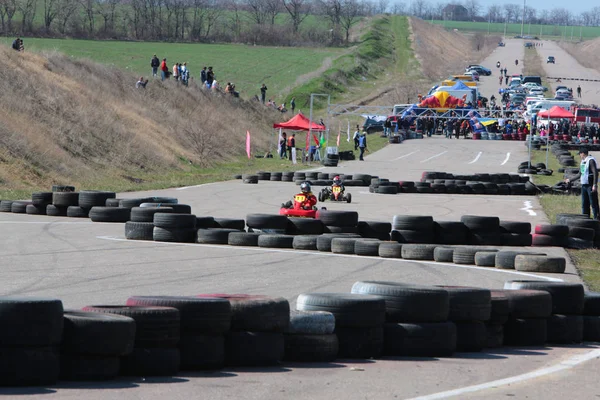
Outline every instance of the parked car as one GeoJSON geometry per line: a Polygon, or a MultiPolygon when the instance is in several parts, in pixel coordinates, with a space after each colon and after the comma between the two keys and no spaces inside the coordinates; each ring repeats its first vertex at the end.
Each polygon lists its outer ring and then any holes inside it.
{"type": "Polygon", "coordinates": [[[480,65],[471,65],[466,68],[466,72],[474,70],[475,71],[480,75],[489,76],[493,73],[492,72],[491,70],[480,65]]]}
{"type": "Polygon", "coordinates": [[[503,42],[499,42],[498,45],[498,47],[505,47],[505,43],[503,42]]]}
{"type": "Polygon", "coordinates": [[[548,56],[547,59],[547,63],[551,63],[555,64],[555,57],[553,56],[548,56]]]}
{"type": "Polygon", "coordinates": [[[384,129],[384,121],[377,120],[372,118],[367,118],[363,124],[362,129],[368,133],[369,134],[376,132],[382,132],[384,129]]]}
{"type": "Polygon", "coordinates": [[[464,75],[468,75],[472,76],[473,80],[475,81],[479,81],[480,77],[479,73],[475,70],[473,69],[466,71],[464,75]]]}

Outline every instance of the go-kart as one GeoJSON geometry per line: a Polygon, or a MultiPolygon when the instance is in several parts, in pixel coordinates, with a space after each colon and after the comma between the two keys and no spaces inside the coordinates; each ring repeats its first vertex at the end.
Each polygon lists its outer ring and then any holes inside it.
{"type": "Polygon", "coordinates": [[[293,208],[289,208],[282,206],[279,211],[279,215],[284,215],[292,217],[296,217],[315,218],[318,209],[315,205],[310,209],[305,209],[302,205],[306,200],[306,196],[302,194],[298,194],[294,196],[293,204],[293,208]]]}
{"type": "Polygon", "coordinates": [[[329,187],[324,188],[319,192],[318,199],[320,202],[324,202],[325,200],[338,201],[344,201],[348,203],[352,203],[351,202],[352,197],[350,193],[346,194],[343,192],[341,187],[337,186],[329,187]]]}

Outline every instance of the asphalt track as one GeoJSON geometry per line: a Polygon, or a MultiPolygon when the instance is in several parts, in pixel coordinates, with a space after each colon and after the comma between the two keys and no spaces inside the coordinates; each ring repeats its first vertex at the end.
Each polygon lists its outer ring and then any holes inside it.
{"type": "MultiPolygon", "coordinates": [[[[506,279],[541,279],[581,281],[570,262],[566,274],[522,274],[492,269],[354,256],[339,256],[328,253],[130,241],[123,239],[123,224],[105,224],[73,219],[0,213],[0,295],[51,296],[62,299],[67,309],[96,304],[121,304],[131,295],[190,295],[219,292],[263,294],[288,298],[293,306],[299,293],[323,291],[348,292],[356,280],[384,280],[425,284],[467,285],[500,289],[506,279]]],[[[356,399],[419,398],[425,400],[441,398],[473,399],[528,398],[563,399],[568,396],[584,399],[598,396],[596,372],[599,352],[593,344],[579,346],[528,348],[504,348],[482,353],[465,353],[442,359],[389,358],[361,361],[343,360],[330,364],[286,364],[274,368],[228,369],[213,373],[183,374],[173,378],[139,378],[97,383],[64,383],[48,388],[2,388],[0,394],[7,398],[56,399],[233,399],[356,399]]],[[[456,140],[436,137],[389,146],[374,154],[368,154],[365,162],[353,161],[323,171],[346,173],[364,172],[395,180],[418,180],[425,169],[458,173],[495,172],[514,172],[518,164],[526,158],[525,146],[519,142],[456,140]]],[[[348,188],[353,195],[353,204],[327,204],[328,209],[357,209],[361,219],[389,221],[396,214],[431,215],[440,220],[458,220],[463,214],[496,215],[502,219],[546,223],[547,219],[534,196],[439,195],[425,194],[375,195],[362,188],[348,188]]],[[[238,181],[225,182],[151,192],[125,193],[118,197],[136,197],[151,194],[178,197],[181,203],[191,204],[194,214],[241,218],[252,212],[272,213],[298,189],[293,183],[261,181],[258,185],[245,185],[238,181]]],[[[547,248],[548,254],[565,255],[563,248],[547,248]]],[[[286,170],[283,165],[273,170],[286,170]]]]}

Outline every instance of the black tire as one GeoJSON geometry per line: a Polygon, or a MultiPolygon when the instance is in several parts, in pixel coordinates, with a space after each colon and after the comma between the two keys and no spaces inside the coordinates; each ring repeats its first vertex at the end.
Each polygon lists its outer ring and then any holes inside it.
{"type": "Polygon", "coordinates": [[[154,219],[154,214],[159,213],[172,213],[174,212],[173,208],[166,206],[162,207],[135,207],[131,208],[130,215],[130,221],[136,222],[140,222],[153,223],[154,219]]]}
{"type": "Polygon", "coordinates": [[[464,223],[455,221],[435,221],[434,224],[435,239],[436,243],[445,244],[467,244],[467,239],[468,229],[464,223]]]}
{"type": "Polygon", "coordinates": [[[595,316],[600,316],[600,293],[596,292],[586,291],[584,298],[584,309],[583,313],[586,315],[595,316]]]}
{"type": "Polygon", "coordinates": [[[271,214],[248,214],[246,217],[246,224],[249,228],[258,229],[267,232],[273,230],[279,231],[275,233],[283,233],[286,231],[288,224],[288,219],[285,215],[271,214]]]}
{"type": "Polygon", "coordinates": [[[324,226],[324,233],[335,234],[357,234],[357,237],[361,237],[358,234],[358,228],[355,226],[342,227],[336,226],[326,226],[328,225],[324,226]]]}
{"type": "Polygon", "coordinates": [[[569,226],[568,236],[574,238],[578,238],[587,241],[594,241],[595,237],[595,233],[594,229],[588,228],[569,226]]]}
{"type": "Polygon", "coordinates": [[[25,210],[26,214],[35,215],[46,215],[46,205],[40,205],[28,204],[25,210]]]}
{"type": "Polygon", "coordinates": [[[192,228],[163,228],[154,226],[153,231],[153,241],[165,242],[188,243],[195,243],[197,238],[197,233],[196,229],[192,228]]]}
{"type": "Polygon", "coordinates": [[[3,200],[1,201],[0,202],[0,212],[11,212],[13,200],[3,200]]]}
{"type": "Polygon", "coordinates": [[[455,321],[457,333],[456,350],[459,352],[479,352],[487,346],[487,328],[483,321],[461,321],[456,323],[455,321]]]}
{"type": "Polygon", "coordinates": [[[58,345],[61,341],[63,329],[63,306],[61,301],[56,299],[40,297],[1,296],[0,301],[0,325],[5,328],[0,330],[0,343],[2,347],[31,347],[36,346],[41,347],[58,345]]]}
{"type": "Polygon", "coordinates": [[[372,221],[359,221],[357,225],[358,229],[358,233],[363,237],[368,238],[372,238],[381,239],[382,236],[387,234],[388,236],[391,231],[391,223],[386,222],[372,221]]]}
{"type": "Polygon", "coordinates": [[[126,239],[137,240],[153,240],[154,238],[153,234],[154,224],[151,222],[135,222],[129,221],[125,223],[125,235],[126,239]]]}
{"type": "Polygon", "coordinates": [[[288,221],[286,233],[296,235],[321,235],[324,231],[324,227],[323,223],[319,220],[310,218],[299,218],[289,217],[288,221]]]}
{"type": "Polygon", "coordinates": [[[358,222],[358,213],[354,211],[342,211],[326,210],[322,209],[317,211],[316,219],[320,220],[323,224],[327,226],[348,227],[356,227],[358,222]]]}
{"type": "Polygon", "coordinates": [[[116,356],[99,356],[83,354],[61,354],[60,359],[60,379],[67,381],[100,381],[113,379],[118,376],[120,369],[120,359],[116,356]]]}
{"type": "Polygon", "coordinates": [[[527,222],[509,221],[504,221],[500,220],[500,228],[501,228],[508,233],[523,234],[531,234],[531,224],[527,222]]]}
{"type": "Polygon", "coordinates": [[[501,269],[515,269],[515,262],[516,256],[521,254],[534,255],[546,255],[542,253],[521,252],[517,251],[513,251],[501,250],[496,253],[495,262],[495,267],[501,269]]]}
{"type": "Polygon", "coordinates": [[[546,318],[530,319],[510,318],[504,327],[504,341],[505,345],[522,346],[544,346],[547,340],[547,327],[546,318]]]}
{"type": "Polygon", "coordinates": [[[62,185],[53,185],[52,188],[52,192],[75,192],[75,188],[74,186],[62,185]]]}
{"type": "Polygon", "coordinates": [[[456,264],[475,265],[475,254],[478,252],[489,251],[493,251],[496,249],[491,249],[471,247],[458,247],[454,249],[453,258],[453,262],[456,264]]]}
{"type": "Polygon", "coordinates": [[[213,228],[215,225],[214,218],[210,216],[196,216],[196,228],[199,229],[204,229],[213,228]]]}
{"type": "Polygon", "coordinates": [[[95,206],[99,206],[104,207],[106,204],[106,200],[110,198],[116,198],[116,192],[100,191],[93,191],[83,190],[79,192],[79,206],[85,208],[91,208],[95,206]]]}
{"type": "Polygon", "coordinates": [[[395,230],[408,230],[424,232],[432,232],[434,225],[433,217],[429,216],[422,216],[400,215],[396,215],[393,217],[392,228],[395,230]]]}
{"type": "Polygon", "coordinates": [[[77,206],[70,206],[68,207],[67,208],[67,217],[78,218],[88,218],[89,216],[90,209],[84,208],[77,206]]]}
{"type": "Polygon", "coordinates": [[[0,347],[0,358],[2,361],[0,364],[0,386],[29,386],[52,385],[58,380],[60,367],[58,348],[54,347],[0,347]]]}
{"type": "Polygon", "coordinates": [[[393,230],[391,233],[390,238],[392,241],[396,241],[400,243],[413,243],[424,244],[433,243],[435,240],[433,231],[425,231],[403,230],[393,230]]]}
{"type": "Polygon", "coordinates": [[[461,221],[466,225],[468,229],[476,231],[494,232],[499,230],[500,225],[500,221],[498,217],[488,216],[481,216],[465,215],[461,217],[461,221]]]}
{"type": "Polygon", "coordinates": [[[229,332],[225,338],[225,364],[228,366],[259,366],[276,365],[283,359],[285,346],[284,337],[283,333],[267,332],[229,332]]]}
{"type": "Polygon", "coordinates": [[[216,335],[224,334],[229,331],[231,324],[231,304],[227,299],[217,298],[187,297],[175,296],[132,296],[127,301],[127,306],[162,307],[169,307],[177,309],[179,312],[182,332],[189,334],[194,333],[216,335]]]}
{"type": "Polygon", "coordinates": [[[11,205],[11,212],[14,213],[25,214],[27,206],[32,204],[31,202],[25,201],[13,201],[11,205]]]}
{"type": "Polygon", "coordinates": [[[317,243],[318,235],[298,235],[293,237],[293,241],[292,246],[294,249],[301,250],[317,250],[317,243]]]}
{"type": "Polygon", "coordinates": [[[181,357],[181,370],[191,371],[200,370],[217,370],[223,368],[225,361],[225,337],[222,335],[182,335],[179,346],[181,357]]]}
{"type": "Polygon", "coordinates": [[[130,219],[130,215],[131,209],[127,208],[119,207],[115,207],[95,206],[90,209],[89,216],[91,221],[96,222],[111,222],[122,223],[126,222],[130,219]]]}
{"type": "Polygon", "coordinates": [[[402,244],[395,242],[382,242],[379,246],[378,251],[378,255],[383,258],[402,258],[401,252],[402,248],[402,244]]]}
{"type": "Polygon", "coordinates": [[[262,233],[247,232],[243,232],[235,231],[228,234],[228,244],[234,246],[247,246],[258,247],[258,238],[262,233]]]}
{"type": "Polygon", "coordinates": [[[136,327],[135,321],[131,318],[124,316],[72,310],[66,310],[64,313],[64,328],[63,339],[61,349],[62,353],[95,355],[98,356],[122,356],[131,353],[134,346],[136,327]]]}
{"type": "Polygon", "coordinates": [[[298,310],[305,311],[328,311],[335,315],[336,323],[336,331],[342,327],[361,328],[377,326],[383,324],[385,320],[386,310],[385,300],[381,297],[369,295],[338,293],[312,293],[299,295],[296,302],[298,310]]]}
{"type": "Polygon", "coordinates": [[[580,315],[562,315],[554,314],[549,317],[547,321],[547,343],[564,344],[580,343],[583,341],[584,331],[584,318],[580,315]]]}
{"type": "Polygon", "coordinates": [[[398,194],[398,190],[399,188],[395,186],[380,186],[376,189],[376,193],[381,194],[398,194]]]}
{"type": "Polygon", "coordinates": [[[562,282],[532,281],[519,280],[505,282],[504,288],[509,290],[520,289],[542,290],[550,293],[552,298],[552,314],[578,315],[583,312],[584,302],[584,289],[582,284],[562,282]]]}
{"type": "Polygon", "coordinates": [[[284,361],[307,362],[331,362],[337,359],[339,348],[338,338],[336,334],[323,334],[319,335],[301,334],[284,334],[285,346],[285,350],[284,361]]]}
{"type": "Polygon", "coordinates": [[[224,245],[229,243],[229,234],[241,231],[233,229],[217,228],[211,228],[209,229],[198,229],[196,232],[196,241],[201,244],[217,244],[224,245]]]}
{"type": "Polygon", "coordinates": [[[442,322],[448,320],[449,306],[449,296],[447,291],[440,288],[399,283],[391,282],[369,281],[361,281],[354,284],[350,293],[363,294],[368,294],[382,297],[385,301],[386,307],[386,322],[442,322]]]}
{"type": "Polygon", "coordinates": [[[491,290],[491,310],[490,319],[486,322],[493,324],[504,324],[508,319],[510,315],[510,303],[508,297],[505,293],[505,290],[491,290]]]}
{"type": "Polygon", "coordinates": [[[331,252],[331,248],[332,240],[337,237],[342,238],[350,238],[348,237],[360,238],[359,234],[327,234],[329,233],[318,236],[317,241],[317,250],[324,252],[331,252]]]}
{"type": "Polygon", "coordinates": [[[535,226],[534,233],[556,237],[566,237],[569,232],[569,227],[565,225],[540,224],[539,224],[535,226]]]}
{"type": "Polygon", "coordinates": [[[48,204],[46,208],[46,215],[51,216],[67,216],[67,207],[58,207],[51,204],[48,204]]]}
{"type": "Polygon", "coordinates": [[[418,260],[434,260],[434,251],[437,245],[431,244],[404,244],[401,251],[403,259],[418,260]]]}
{"type": "Polygon", "coordinates": [[[180,338],[180,314],[178,310],[174,308],[143,306],[87,306],[82,309],[89,312],[113,314],[129,317],[135,320],[135,347],[147,348],[164,347],[172,347],[176,346],[180,338]]]}
{"type": "Polygon", "coordinates": [[[478,288],[454,286],[438,286],[448,291],[450,308],[448,320],[453,321],[485,321],[489,320],[491,313],[491,295],[490,290],[486,289],[478,288]]]}
{"type": "Polygon", "coordinates": [[[286,248],[290,249],[294,247],[293,246],[294,236],[290,235],[278,234],[261,234],[258,239],[258,246],[268,248],[286,248]]]}
{"type": "Polygon", "coordinates": [[[336,328],[336,333],[338,338],[339,346],[338,358],[361,359],[366,359],[377,358],[383,353],[384,341],[384,330],[382,324],[374,327],[350,328],[336,328]]]}
{"type": "Polygon", "coordinates": [[[562,257],[553,257],[538,255],[525,255],[521,254],[516,256],[515,261],[515,267],[516,271],[550,273],[564,273],[566,268],[566,260],[562,257]]]}
{"type": "Polygon", "coordinates": [[[319,311],[304,311],[290,310],[290,324],[284,333],[289,334],[323,335],[326,335],[334,333],[335,327],[335,318],[333,314],[329,312],[319,311]]]}
{"type": "Polygon", "coordinates": [[[455,324],[451,322],[422,322],[418,323],[386,323],[384,326],[384,355],[391,356],[432,357],[449,357],[455,352],[456,348],[457,333],[455,324]]]}
{"type": "Polygon", "coordinates": [[[475,245],[501,245],[501,235],[500,231],[493,232],[485,231],[475,231],[471,230],[468,235],[468,241],[467,239],[468,244],[475,245]]]}
{"type": "Polygon", "coordinates": [[[129,355],[121,358],[121,366],[120,375],[131,376],[174,376],[179,372],[181,360],[179,348],[135,348],[133,352],[129,355]]]}
{"type": "Polygon", "coordinates": [[[79,198],[79,192],[53,192],[52,200],[52,204],[59,207],[78,206],[79,198]]]}
{"type": "Polygon", "coordinates": [[[360,239],[356,238],[349,238],[345,237],[341,238],[334,238],[331,242],[331,252],[338,254],[355,254],[354,251],[355,242],[360,239]]]}
{"type": "Polygon", "coordinates": [[[500,239],[501,245],[506,246],[526,246],[528,247],[532,245],[532,234],[518,234],[504,233],[500,235],[500,239]]]}
{"type": "Polygon", "coordinates": [[[225,299],[229,301],[231,306],[231,331],[238,331],[269,332],[283,332],[288,328],[290,319],[290,310],[289,303],[286,299],[277,297],[270,297],[261,295],[225,294],[204,294],[197,297],[204,297],[225,299]]]}
{"type": "Polygon", "coordinates": [[[485,348],[497,348],[502,346],[504,342],[504,324],[486,323],[487,337],[487,342],[485,348]]]}
{"type": "Polygon", "coordinates": [[[36,206],[45,206],[52,203],[52,192],[34,192],[31,197],[32,201],[32,204],[36,206]]]}
{"type": "Polygon", "coordinates": [[[119,207],[130,208],[136,207],[140,207],[142,203],[154,203],[153,198],[151,197],[146,197],[142,198],[133,198],[121,199],[119,203],[119,207]]]}
{"type": "Polygon", "coordinates": [[[218,218],[214,218],[214,227],[217,228],[230,229],[234,229],[239,231],[243,231],[245,228],[245,221],[242,219],[219,218],[218,218]]]}
{"type": "Polygon", "coordinates": [[[434,257],[434,261],[439,262],[453,263],[453,254],[455,249],[446,247],[437,246],[436,248],[435,246],[433,257],[434,257]]]}
{"type": "Polygon", "coordinates": [[[552,312],[552,298],[549,293],[541,290],[534,290],[521,289],[517,290],[505,290],[503,291],[509,302],[510,315],[514,318],[548,318],[552,312]]]}
{"type": "Polygon", "coordinates": [[[497,251],[484,251],[482,252],[477,252],[475,255],[475,264],[476,266],[485,267],[495,267],[495,259],[497,251]]]}
{"type": "MultiPolygon", "coordinates": [[[[379,248],[381,241],[377,239],[359,239],[355,241],[354,248],[354,254],[362,256],[379,256],[379,248]]],[[[315,245],[316,248],[316,242],[315,245]]]]}
{"type": "Polygon", "coordinates": [[[153,218],[153,222],[156,227],[163,228],[195,229],[196,225],[196,216],[191,214],[175,213],[170,212],[166,213],[159,212],[154,214],[153,218]]]}

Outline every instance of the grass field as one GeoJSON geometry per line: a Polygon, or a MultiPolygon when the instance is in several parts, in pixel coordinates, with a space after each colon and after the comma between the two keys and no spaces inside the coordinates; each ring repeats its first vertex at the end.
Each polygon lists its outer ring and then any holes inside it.
{"type": "MultiPolygon", "coordinates": [[[[345,49],[333,48],[298,48],[251,46],[229,44],[223,45],[143,42],[107,41],[25,38],[26,50],[33,51],[59,51],[76,58],[88,58],[101,63],[113,65],[131,71],[137,75],[146,77],[151,75],[150,60],[154,53],[160,58],[166,57],[170,68],[177,62],[187,62],[193,79],[199,79],[202,66],[213,66],[216,78],[224,87],[227,82],[234,82],[242,97],[247,98],[260,94],[260,84],[265,83],[268,87],[267,98],[273,98],[279,105],[287,94],[281,92],[287,87],[294,86],[296,79],[319,68],[326,58],[335,59],[344,53],[345,49]]],[[[13,39],[1,38],[0,43],[10,46],[13,39]]]]}
{"type": "MultiPolygon", "coordinates": [[[[550,37],[555,38],[566,37],[566,40],[570,40],[589,39],[600,37],[600,27],[561,26],[555,25],[546,25],[524,24],[523,35],[537,36],[541,39],[550,37]]],[[[488,33],[493,34],[504,34],[505,23],[470,22],[464,21],[453,21],[433,20],[432,23],[442,25],[446,28],[451,29],[457,29],[461,31],[471,31],[488,33]]],[[[506,32],[507,36],[521,35],[521,23],[511,23],[506,25],[506,32]]]]}

